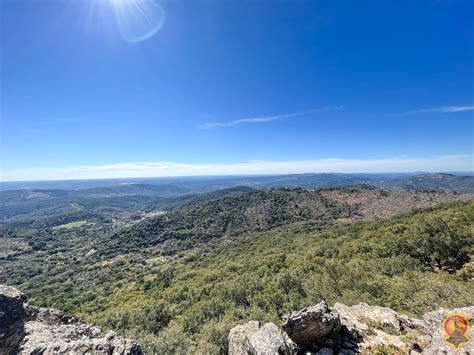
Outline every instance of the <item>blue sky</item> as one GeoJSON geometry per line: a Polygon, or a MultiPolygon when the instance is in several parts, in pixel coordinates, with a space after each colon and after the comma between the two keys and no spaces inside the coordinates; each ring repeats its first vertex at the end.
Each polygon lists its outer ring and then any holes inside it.
{"type": "Polygon", "coordinates": [[[372,1],[192,0],[2,0],[0,4],[1,18],[1,167],[3,180],[17,180],[207,174],[319,172],[453,170],[472,170],[474,101],[473,24],[474,3],[470,0],[408,1],[372,1]],[[145,22],[138,14],[135,5],[141,6],[149,17],[145,22]]]}

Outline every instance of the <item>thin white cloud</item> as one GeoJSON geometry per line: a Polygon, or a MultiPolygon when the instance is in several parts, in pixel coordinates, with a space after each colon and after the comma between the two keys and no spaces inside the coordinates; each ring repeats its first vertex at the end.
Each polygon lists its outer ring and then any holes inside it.
{"type": "Polygon", "coordinates": [[[293,161],[250,161],[241,163],[225,164],[194,164],[171,162],[161,162],[129,163],[57,168],[46,168],[22,169],[2,172],[1,181],[61,180],[76,179],[121,178],[188,176],[211,175],[252,175],[275,174],[308,173],[335,172],[346,173],[379,172],[405,172],[428,171],[434,172],[451,171],[473,171],[473,155],[449,155],[435,157],[415,158],[399,157],[380,159],[352,159],[332,158],[315,160],[293,161]]]}
{"type": "Polygon", "coordinates": [[[474,105],[464,105],[462,106],[443,106],[439,107],[422,109],[405,112],[403,114],[405,115],[423,113],[453,113],[469,111],[473,111],[474,109],[474,105]]]}
{"type": "Polygon", "coordinates": [[[206,129],[224,127],[229,127],[243,124],[264,123],[270,122],[287,118],[306,115],[314,113],[329,111],[335,111],[339,110],[343,108],[343,106],[338,106],[334,107],[327,107],[318,109],[314,109],[293,113],[276,115],[270,116],[258,117],[246,118],[225,122],[209,122],[202,125],[197,128],[199,129],[206,129]]]}

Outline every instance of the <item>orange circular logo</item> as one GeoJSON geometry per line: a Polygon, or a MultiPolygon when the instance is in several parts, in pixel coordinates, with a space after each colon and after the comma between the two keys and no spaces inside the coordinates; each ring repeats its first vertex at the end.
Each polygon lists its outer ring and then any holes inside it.
{"type": "Polygon", "coordinates": [[[468,340],[468,336],[470,325],[468,318],[464,314],[454,313],[446,316],[443,321],[442,328],[444,334],[445,340],[447,344],[455,349],[462,347],[468,340]]]}

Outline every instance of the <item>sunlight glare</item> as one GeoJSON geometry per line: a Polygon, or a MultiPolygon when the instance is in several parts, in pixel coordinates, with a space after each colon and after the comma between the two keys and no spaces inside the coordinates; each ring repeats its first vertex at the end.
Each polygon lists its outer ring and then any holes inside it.
{"type": "Polygon", "coordinates": [[[111,0],[114,8],[119,31],[124,39],[131,42],[139,42],[150,38],[160,30],[165,20],[165,14],[163,9],[153,0],[111,0]]]}

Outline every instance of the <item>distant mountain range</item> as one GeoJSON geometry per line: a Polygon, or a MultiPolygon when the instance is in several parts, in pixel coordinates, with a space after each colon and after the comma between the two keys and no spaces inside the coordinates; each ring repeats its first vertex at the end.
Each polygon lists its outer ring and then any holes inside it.
{"type": "Polygon", "coordinates": [[[14,218],[34,218],[52,216],[62,213],[74,213],[80,211],[99,213],[107,217],[128,217],[141,210],[169,210],[183,205],[196,203],[238,192],[247,192],[255,189],[285,187],[317,188],[336,187],[344,187],[362,184],[390,190],[439,190],[463,193],[474,193],[474,176],[439,173],[427,173],[415,175],[403,174],[342,174],[327,173],[323,174],[313,174],[254,176],[203,177],[126,180],[95,180],[94,185],[102,182],[103,186],[91,186],[91,181],[80,182],[76,181],[25,183],[3,183],[2,188],[16,186],[16,190],[0,191],[0,221],[4,223],[14,218]],[[26,188],[33,186],[54,186],[57,188],[38,189],[26,188]],[[63,186],[70,186],[65,190],[63,186]]]}
{"type": "Polygon", "coordinates": [[[176,194],[190,192],[202,192],[231,187],[239,185],[251,186],[259,188],[264,187],[330,187],[347,186],[360,183],[364,183],[386,188],[435,189],[443,189],[456,190],[460,192],[474,192],[474,174],[470,172],[460,172],[458,173],[416,173],[358,174],[326,173],[308,174],[275,175],[255,176],[206,176],[161,178],[119,179],[85,180],[51,181],[23,182],[0,182],[0,191],[13,190],[78,190],[67,195],[79,196],[129,194],[140,194],[145,192],[149,193],[176,194]],[[151,187],[157,185],[162,187],[155,189],[151,187]]]}
{"type": "Polygon", "coordinates": [[[474,176],[464,176],[442,173],[433,173],[429,174],[419,174],[414,176],[400,177],[380,182],[377,186],[390,189],[403,189],[412,190],[431,189],[453,191],[470,193],[474,193],[474,176]]]}

